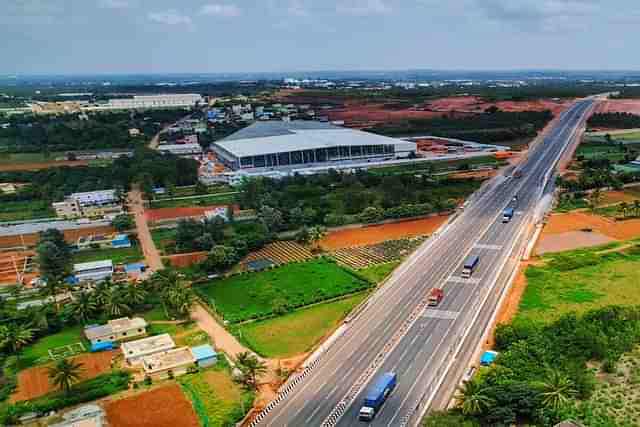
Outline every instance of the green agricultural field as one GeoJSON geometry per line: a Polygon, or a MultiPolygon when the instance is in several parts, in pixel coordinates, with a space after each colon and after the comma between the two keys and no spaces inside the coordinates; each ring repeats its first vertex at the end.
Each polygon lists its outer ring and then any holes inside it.
{"type": "Polygon", "coordinates": [[[428,170],[434,173],[445,172],[449,171],[454,172],[466,167],[472,168],[483,167],[498,167],[501,163],[496,160],[494,156],[484,156],[480,157],[475,157],[463,160],[446,160],[423,162],[425,161],[398,166],[392,166],[370,169],[373,174],[395,174],[418,173],[425,170],[428,170]]]}
{"type": "MultiPolygon", "coordinates": [[[[173,194],[173,196],[167,195],[163,195],[157,198],[160,200],[165,199],[170,199],[173,197],[183,197],[194,196],[198,195],[196,191],[197,186],[193,185],[191,186],[175,187],[173,194]]],[[[212,195],[220,193],[225,193],[234,191],[233,188],[227,185],[215,185],[213,186],[207,187],[207,194],[212,195]]]]}
{"type": "Polygon", "coordinates": [[[582,158],[590,160],[603,159],[608,159],[613,163],[615,163],[624,160],[625,152],[623,148],[618,145],[613,144],[586,141],[579,145],[575,155],[577,159],[582,158]]]}
{"type": "Polygon", "coordinates": [[[180,377],[179,381],[185,393],[192,402],[195,411],[200,419],[201,425],[211,427],[221,427],[232,426],[241,421],[247,411],[252,407],[255,396],[253,392],[243,388],[232,380],[230,370],[225,360],[220,360],[215,366],[201,371],[195,374],[190,374],[180,377]]]}
{"type": "Polygon", "coordinates": [[[227,193],[223,193],[218,195],[209,195],[200,197],[196,197],[184,199],[166,199],[153,201],[149,202],[152,209],[163,208],[193,207],[226,204],[231,204],[236,202],[236,193],[232,192],[231,194],[227,193]]]}
{"type": "Polygon", "coordinates": [[[4,201],[0,203],[0,222],[16,221],[37,219],[46,218],[51,218],[55,217],[55,213],[47,201],[39,200],[33,200],[29,201],[4,201]]]}
{"type": "Polygon", "coordinates": [[[23,349],[20,355],[19,360],[21,368],[26,368],[39,362],[37,360],[48,356],[48,350],[58,347],[75,344],[81,342],[87,347],[87,343],[82,334],[84,328],[80,325],[66,328],[60,332],[42,338],[23,349]]]}
{"type": "Polygon", "coordinates": [[[127,264],[137,262],[143,260],[144,258],[139,246],[135,245],[130,248],[117,248],[87,250],[75,252],[72,257],[72,263],[80,263],[104,260],[112,260],[114,264],[127,264]]]}
{"type": "Polygon", "coordinates": [[[399,261],[394,261],[386,263],[373,266],[358,270],[358,274],[364,277],[373,283],[378,283],[385,279],[386,277],[390,275],[393,270],[402,262],[399,261]]]}
{"type": "Polygon", "coordinates": [[[152,229],[151,231],[152,239],[155,245],[162,253],[167,254],[172,252],[167,250],[167,245],[175,242],[176,232],[175,228],[171,229],[165,228],[160,229],[152,229]]]}
{"type": "Polygon", "coordinates": [[[38,153],[0,153],[0,165],[4,165],[11,164],[11,165],[32,163],[38,163],[54,161],[56,158],[65,156],[66,152],[54,152],[47,154],[40,152],[38,153]]]}
{"type": "Polygon", "coordinates": [[[257,353],[265,357],[284,358],[310,351],[319,341],[337,327],[343,318],[356,306],[366,298],[366,292],[340,300],[326,303],[302,309],[275,318],[243,324],[234,331],[237,336],[257,353]]]}
{"type": "Polygon", "coordinates": [[[242,274],[211,282],[205,285],[197,287],[196,291],[231,323],[266,317],[276,313],[282,314],[287,311],[333,298],[362,291],[371,287],[371,283],[327,259],[321,258],[301,263],[290,264],[263,272],[242,274]]]}
{"type": "Polygon", "coordinates": [[[544,266],[530,266],[526,271],[528,285],[520,305],[515,321],[540,321],[549,323],[570,312],[584,313],[585,311],[610,305],[640,305],[640,246],[635,246],[616,252],[615,248],[620,247],[621,243],[616,242],[604,246],[554,254],[543,257],[544,266]]]}

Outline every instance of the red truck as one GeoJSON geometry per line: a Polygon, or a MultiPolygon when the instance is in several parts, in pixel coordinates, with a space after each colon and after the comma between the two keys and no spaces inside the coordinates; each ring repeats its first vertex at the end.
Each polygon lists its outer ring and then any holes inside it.
{"type": "Polygon", "coordinates": [[[439,288],[433,288],[430,292],[428,300],[428,305],[434,307],[439,305],[444,296],[444,292],[443,289],[439,288]]]}

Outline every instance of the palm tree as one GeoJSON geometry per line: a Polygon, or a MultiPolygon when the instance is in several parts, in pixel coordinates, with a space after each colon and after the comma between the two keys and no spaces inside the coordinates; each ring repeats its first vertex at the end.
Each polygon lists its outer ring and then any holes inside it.
{"type": "Polygon", "coordinates": [[[602,201],[603,196],[601,191],[600,188],[596,188],[590,193],[589,198],[589,200],[591,205],[591,209],[593,210],[597,209],[600,204],[602,201]]]}
{"type": "Polygon", "coordinates": [[[479,415],[486,411],[494,402],[492,398],[487,395],[488,388],[483,386],[479,381],[474,380],[464,382],[462,386],[458,386],[458,392],[456,398],[456,406],[461,410],[464,415],[474,416],[479,415]]]}
{"type": "Polygon", "coordinates": [[[57,387],[62,390],[67,394],[70,392],[72,385],[80,380],[82,371],[83,363],[77,363],[69,359],[62,359],[53,366],[48,369],[48,374],[50,382],[57,387]]]}
{"type": "Polygon", "coordinates": [[[128,305],[124,300],[124,296],[122,292],[119,288],[109,288],[105,294],[105,299],[104,308],[107,314],[111,317],[119,317],[126,313],[130,311],[130,307],[128,305]]]}
{"type": "Polygon", "coordinates": [[[265,363],[254,355],[248,352],[244,352],[236,355],[236,362],[239,368],[244,373],[244,381],[246,385],[255,388],[257,387],[257,382],[258,378],[267,372],[267,367],[265,363]]]}
{"type": "Polygon", "coordinates": [[[98,283],[95,287],[93,292],[94,300],[97,306],[101,307],[105,305],[107,300],[107,295],[112,285],[111,285],[110,281],[106,280],[105,281],[98,283]]]}
{"type": "Polygon", "coordinates": [[[45,304],[40,306],[36,306],[29,309],[28,314],[29,322],[29,326],[40,331],[45,331],[49,330],[50,325],[50,321],[49,317],[55,309],[53,308],[51,304],[45,304]]]}
{"type": "Polygon", "coordinates": [[[557,411],[565,407],[569,404],[578,393],[578,392],[573,383],[569,378],[558,370],[552,369],[548,373],[545,379],[537,384],[541,394],[543,406],[557,411]]]}
{"type": "Polygon", "coordinates": [[[70,307],[69,311],[72,316],[77,320],[83,323],[87,323],[88,319],[90,319],[95,312],[97,307],[96,303],[93,298],[90,294],[86,292],[81,292],[76,298],[74,303],[70,307]]]}
{"type": "Polygon", "coordinates": [[[640,208],[640,200],[634,200],[633,203],[634,216],[639,216],[640,208]]]}
{"type": "Polygon", "coordinates": [[[130,283],[130,284],[126,286],[124,293],[126,299],[130,304],[137,305],[142,303],[146,300],[147,293],[143,286],[134,283],[130,283]]]}
{"type": "Polygon", "coordinates": [[[26,326],[15,323],[10,323],[6,325],[0,325],[0,347],[9,351],[9,352],[18,356],[23,347],[30,343],[33,339],[34,331],[26,326]]]}

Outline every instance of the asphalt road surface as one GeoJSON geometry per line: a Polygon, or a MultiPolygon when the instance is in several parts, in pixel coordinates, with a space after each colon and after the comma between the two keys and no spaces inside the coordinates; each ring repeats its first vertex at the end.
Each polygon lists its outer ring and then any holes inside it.
{"type": "Polygon", "coordinates": [[[371,297],[367,306],[357,317],[350,321],[345,331],[321,357],[318,362],[284,399],[257,418],[260,426],[365,426],[357,418],[368,384],[381,373],[391,371],[398,375],[398,385],[370,425],[393,427],[414,423],[421,404],[435,396],[448,372],[461,372],[450,368],[454,361],[453,357],[464,343],[483,334],[486,324],[478,320],[495,309],[498,277],[504,274],[506,261],[513,256],[518,240],[532,220],[532,213],[544,191],[551,187],[545,185],[559,158],[572,141],[573,134],[594,101],[584,100],[576,103],[563,114],[541,143],[532,148],[520,167],[523,177],[497,176],[470,199],[462,213],[438,236],[431,238],[397,269],[385,285],[371,297]],[[470,279],[462,279],[460,274],[467,255],[479,255],[480,263],[470,279]],[[425,306],[430,289],[443,287],[446,296],[437,308],[425,306]],[[509,223],[502,223],[502,211],[508,206],[515,207],[516,215],[509,223]]]}

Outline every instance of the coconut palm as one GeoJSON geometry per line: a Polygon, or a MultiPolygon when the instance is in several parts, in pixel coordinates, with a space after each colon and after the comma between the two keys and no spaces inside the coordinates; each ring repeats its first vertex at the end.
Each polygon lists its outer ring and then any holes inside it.
{"type": "Polygon", "coordinates": [[[0,325],[0,347],[17,356],[18,356],[21,350],[33,340],[34,333],[33,329],[27,327],[16,323],[10,323],[6,325],[0,325]]]}
{"type": "Polygon", "coordinates": [[[627,202],[623,202],[619,204],[619,210],[624,218],[625,217],[626,217],[628,212],[629,206],[627,202]]]}
{"type": "Polygon", "coordinates": [[[483,386],[479,381],[475,380],[463,382],[463,385],[458,387],[458,392],[456,396],[456,405],[461,411],[465,415],[473,416],[482,414],[485,411],[493,404],[493,399],[487,394],[488,388],[483,386]]]}
{"type": "Polygon", "coordinates": [[[93,296],[96,305],[100,307],[104,306],[107,300],[107,296],[109,292],[112,285],[110,281],[106,280],[99,283],[94,287],[93,296]]]}
{"type": "Polygon", "coordinates": [[[51,304],[46,304],[39,306],[35,306],[28,309],[29,326],[40,331],[45,331],[49,330],[50,324],[50,317],[54,312],[55,310],[51,304]]]}
{"type": "Polygon", "coordinates": [[[82,372],[83,363],[78,363],[68,359],[62,359],[53,366],[48,369],[48,374],[50,382],[57,387],[62,390],[67,394],[70,392],[72,385],[80,380],[82,372]]]}
{"type": "Polygon", "coordinates": [[[634,200],[633,202],[633,206],[634,216],[639,216],[640,210],[640,200],[634,200]]]}
{"type": "Polygon", "coordinates": [[[137,305],[142,303],[146,300],[147,293],[143,286],[134,283],[130,283],[125,287],[124,291],[124,295],[126,299],[130,304],[137,305]]]}
{"type": "Polygon", "coordinates": [[[130,308],[128,304],[124,301],[124,297],[123,293],[121,289],[112,287],[108,289],[105,293],[105,299],[104,308],[107,314],[111,317],[119,317],[129,312],[130,308]]]}
{"type": "Polygon", "coordinates": [[[557,411],[567,406],[574,399],[578,392],[573,383],[569,378],[558,370],[552,369],[547,374],[544,380],[539,382],[536,384],[540,391],[543,405],[546,407],[557,411]]]}
{"type": "Polygon", "coordinates": [[[244,376],[244,381],[246,385],[255,388],[257,387],[257,382],[258,378],[267,372],[267,367],[265,363],[249,352],[244,352],[236,355],[236,362],[239,368],[242,372],[244,376]]]}
{"type": "Polygon", "coordinates": [[[72,316],[77,320],[83,323],[87,323],[88,319],[90,319],[95,312],[97,307],[96,303],[93,298],[90,294],[86,292],[82,292],[76,296],[74,303],[70,307],[69,311],[72,316]]]}

